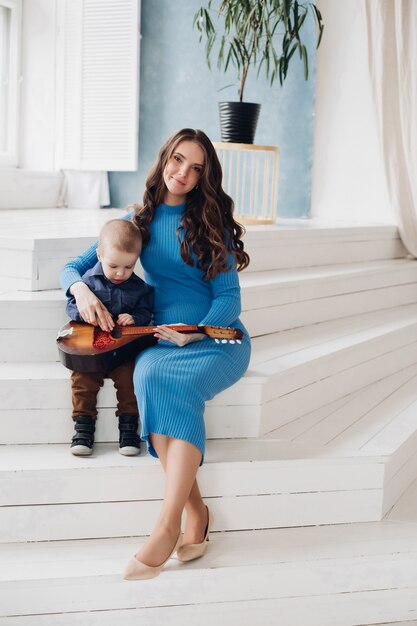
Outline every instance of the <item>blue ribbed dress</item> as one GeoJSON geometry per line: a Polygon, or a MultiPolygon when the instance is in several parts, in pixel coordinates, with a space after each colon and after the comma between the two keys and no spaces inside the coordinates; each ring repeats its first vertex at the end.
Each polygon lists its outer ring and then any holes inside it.
{"type": "MultiPolygon", "coordinates": [[[[197,324],[240,327],[245,333],[241,344],[219,344],[209,338],[180,347],[168,342],[162,342],[138,354],[135,368],[134,381],[142,427],[141,436],[147,442],[149,451],[153,456],[158,456],[149,441],[149,433],[156,433],[188,441],[200,450],[204,460],[205,442],[204,408],[205,402],[240,379],[247,369],[250,356],[250,340],[247,332],[238,318],[241,308],[239,283],[236,269],[220,273],[212,280],[203,280],[203,272],[196,267],[185,264],[181,257],[177,231],[185,204],[173,206],[162,204],[157,207],[154,218],[150,225],[150,241],[142,251],[141,260],[146,282],[154,287],[154,324],[197,324]]],[[[61,285],[66,292],[73,283],[80,280],[80,276],[97,261],[96,253],[97,243],[80,256],[66,264],[61,274],[61,285]]]]}

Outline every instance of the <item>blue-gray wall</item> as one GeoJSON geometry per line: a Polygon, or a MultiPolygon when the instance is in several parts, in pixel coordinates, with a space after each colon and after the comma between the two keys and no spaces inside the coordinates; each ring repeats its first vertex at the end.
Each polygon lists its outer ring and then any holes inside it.
{"type": "MultiPolygon", "coordinates": [[[[204,46],[198,42],[198,33],[193,27],[193,16],[202,3],[198,0],[175,2],[171,0],[142,0],[141,32],[139,151],[139,166],[137,172],[113,172],[109,175],[112,206],[123,207],[141,200],[147,173],[155,158],[159,148],[169,135],[184,127],[191,127],[203,129],[213,141],[220,141],[217,104],[219,100],[237,100],[237,88],[236,71],[233,67],[226,75],[217,70],[215,61],[211,72],[206,65],[204,46]],[[236,87],[218,90],[232,82],[236,83],[236,87]]],[[[281,151],[278,193],[278,216],[297,217],[307,216],[310,211],[312,142],[315,84],[315,36],[313,19],[308,19],[304,28],[304,39],[309,51],[309,81],[304,80],[301,62],[297,55],[282,88],[277,81],[272,87],[264,76],[256,77],[256,72],[249,73],[244,95],[246,101],[263,103],[254,143],[279,146],[281,151]]]]}

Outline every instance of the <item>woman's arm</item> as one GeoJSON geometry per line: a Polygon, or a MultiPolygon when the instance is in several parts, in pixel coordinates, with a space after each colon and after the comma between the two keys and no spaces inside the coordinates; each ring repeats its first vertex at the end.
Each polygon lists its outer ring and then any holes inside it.
{"type": "Polygon", "coordinates": [[[73,284],[82,280],[82,276],[85,272],[93,267],[97,262],[97,248],[98,242],[95,242],[81,254],[74,259],[65,264],[60,274],[60,283],[67,296],[72,292],[70,289],[73,284]]]}
{"type": "Polygon", "coordinates": [[[228,272],[220,272],[211,282],[212,292],[213,296],[212,300],[212,304],[208,312],[205,316],[198,324],[203,325],[229,326],[238,318],[241,311],[241,303],[240,288],[237,270],[234,265],[228,272]]]}
{"type": "Polygon", "coordinates": [[[61,285],[65,292],[74,296],[79,313],[84,321],[93,325],[98,326],[103,330],[109,332],[114,328],[114,322],[112,317],[107,309],[97,297],[82,280],[82,275],[89,269],[94,266],[97,261],[97,241],[83,253],[73,260],[66,263],[61,273],[60,278],[61,285]]]}
{"type": "MultiPolygon", "coordinates": [[[[69,290],[73,284],[82,280],[82,276],[87,270],[92,268],[97,262],[97,250],[98,242],[96,241],[80,255],[74,259],[66,263],[63,268],[60,275],[60,280],[61,286],[67,295],[73,292],[69,290]]],[[[131,211],[122,218],[130,221],[135,212],[131,211]]]]}

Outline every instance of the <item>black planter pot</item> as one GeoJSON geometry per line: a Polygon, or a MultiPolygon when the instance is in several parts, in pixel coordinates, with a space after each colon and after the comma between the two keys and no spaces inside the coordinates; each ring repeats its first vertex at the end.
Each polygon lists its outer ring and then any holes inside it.
{"type": "Polygon", "coordinates": [[[221,133],[221,138],[223,142],[229,142],[253,144],[258,119],[261,105],[256,103],[238,102],[219,102],[219,109],[221,133]]]}

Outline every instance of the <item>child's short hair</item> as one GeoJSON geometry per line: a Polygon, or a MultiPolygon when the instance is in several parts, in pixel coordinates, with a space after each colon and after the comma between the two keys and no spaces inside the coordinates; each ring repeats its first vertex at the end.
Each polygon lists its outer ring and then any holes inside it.
{"type": "Polygon", "coordinates": [[[100,232],[99,239],[99,247],[104,248],[106,244],[110,244],[119,250],[131,253],[137,253],[139,256],[142,244],[142,239],[140,230],[130,221],[122,219],[112,219],[105,223],[100,232]]]}

